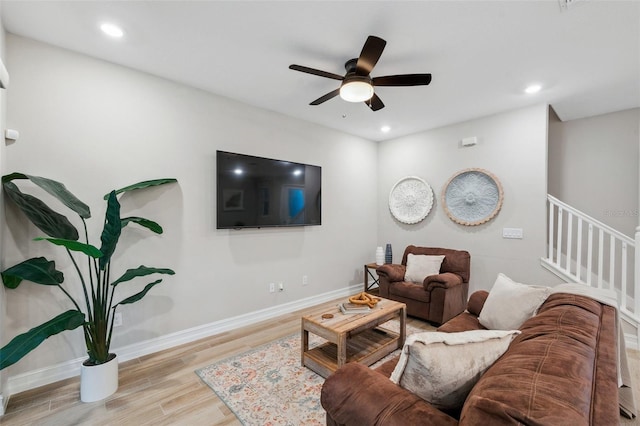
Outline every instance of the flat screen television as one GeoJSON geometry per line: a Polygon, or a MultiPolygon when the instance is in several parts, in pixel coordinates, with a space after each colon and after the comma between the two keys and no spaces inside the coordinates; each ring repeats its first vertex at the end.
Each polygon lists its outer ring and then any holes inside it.
{"type": "Polygon", "coordinates": [[[217,229],[230,229],[321,225],[321,167],[312,165],[228,152],[217,150],[216,154],[217,176],[217,229]]]}

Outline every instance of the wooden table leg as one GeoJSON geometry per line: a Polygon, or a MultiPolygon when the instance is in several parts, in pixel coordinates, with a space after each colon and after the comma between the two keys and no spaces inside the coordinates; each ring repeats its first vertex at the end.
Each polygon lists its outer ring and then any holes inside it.
{"type": "Polygon", "coordinates": [[[368,268],[366,264],[364,266],[364,290],[365,292],[368,291],[368,268]]]}
{"type": "Polygon", "coordinates": [[[304,354],[308,351],[309,347],[309,333],[306,329],[305,331],[304,323],[304,319],[302,320],[301,331],[301,365],[305,366],[304,365],[304,354]]]}
{"type": "Polygon", "coordinates": [[[398,348],[402,348],[404,344],[406,336],[406,306],[400,309],[400,330],[399,335],[398,348]]]}
{"type": "Polygon", "coordinates": [[[346,333],[342,333],[338,336],[337,343],[337,368],[339,368],[347,363],[347,337],[346,333]]]}

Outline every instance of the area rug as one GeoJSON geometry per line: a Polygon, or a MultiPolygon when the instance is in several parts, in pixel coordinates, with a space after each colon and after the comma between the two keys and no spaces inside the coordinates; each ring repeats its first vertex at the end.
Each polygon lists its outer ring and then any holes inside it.
{"type": "MultiPolygon", "coordinates": [[[[301,350],[300,333],[294,333],[238,355],[220,361],[196,371],[197,375],[204,381],[229,408],[243,425],[274,425],[282,426],[325,425],[325,413],[320,403],[320,393],[324,378],[305,367],[301,366],[300,354],[301,350]]],[[[310,347],[317,346],[325,341],[310,333],[310,347]]],[[[390,321],[383,326],[391,330],[398,329],[398,321],[390,321]]],[[[415,327],[407,325],[407,334],[423,331],[415,327]]],[[[378,362],[381,363],[398,353],[397,351],[378,362]]]]}

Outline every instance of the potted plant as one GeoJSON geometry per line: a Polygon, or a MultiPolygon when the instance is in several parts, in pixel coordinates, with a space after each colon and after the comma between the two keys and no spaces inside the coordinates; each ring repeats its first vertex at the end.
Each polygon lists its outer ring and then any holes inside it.
{"type": "Polygon", "coordinates": [[[121,193],[174,182],[176,179],[160,179],[141,182],[111,192],[104,197],[107,204],[100,249],[90,243],[86,220],[91,217],[89,207],[69,192],[63,184],[46,178],[18,173],[2,176],[2,184],[7,198],[13,201],[32,223],[48,237],[37,237],[34,241],[45,241],[64,248],[70,258],[77,275],[76,283],[81,286],[82,296],[76,298],[63,285],[65,278],[61,271],[56,270],[55,262],[42,257],[35,257],[8,268],[0,274],[5,287],[15,289],[24,281],[58,287],[71,302],[71,309],[16,337],[0,349],[0,370],[17,362],[46,339],[61,332],[82,327],[88,358],[83,364],[81,375],[81,399],[86,402],[104,399],[117,390],[117,358],[110,350],[116,308],[120,305],[135,303],[143,298],[151,288],[160,283],[163,279],[156,279],[137,292],[116,302],[114,298],[116,290],[120,285],[135,278],[159,274],[173,275],[174,271],[170,269],[144,266],[128,269],[118,278],[112,281],[111,261],[122,231],[131,222],[158,234],[163,232],[162,227],[155,222],[141,217],[120,218],[120,204],[116,196],[121,193]],[[40,187],[78,215],[83,225],[82,237],[75,226],[63,215],[56,212],[35,196],[21,192],[14,181],[25,179],[40,187]],[[106,370],[107,378],[97,378],[99,384],[94,390],[88,382],[99,370],[106,370]]]}

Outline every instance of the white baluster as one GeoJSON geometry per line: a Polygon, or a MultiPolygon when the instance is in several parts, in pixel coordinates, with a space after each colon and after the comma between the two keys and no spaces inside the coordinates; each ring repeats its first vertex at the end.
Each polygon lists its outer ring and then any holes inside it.
{"type": "Polygon", "coordinates": [[[548,239],[548,251],[547,258],[549,262],[553,262],[553,246],[554,224],[554,208],[555,206],[551,200],[549,200],[549,223],[548,234],[549,232],[548,239]]]}
{"type": "Polygon", "coordinates": [[[565,270],[567,274],[571,274],[571,263],[572,259],[571,254],[572,254],[573,220],[573,215],[569,210],[567,213],[568,217],[567,230],[567,237],[566,260],[566,266],[565,270]]]}
{"type": "Polygon", "coordinates": [[[592,282],[593,266],[593,225],[589,223],[588,230],[588,249],[587,268],[586,272],[587,276],[587,283],[590,287],[592,282]]]}
{"type": "Polygon", "coordinates": [[[610,235],[610,253],[609,258],[610,256],[609,263],[609,289],[615,289],[615,271],[616,267],[615,260],[615,252],[616,240],[614,235],[610,235]]]}
{"type": "Polygon", "coordinates": [[[602,288],[603,276],[603,259],[604,253],[603,255],[604,247],[604,231],[600,227],[598,236],[599,240],[598,253],[598,272],[597,277],[598,275],[597,286],[598,288],[602,288]]]}
{"type": "Polygon", "coordinates": [[[562,218],[563,212],[563,208],[559,206],[558,211],[557,230],[556,253],[556,265],[559,269],[561,262],[562,244],[562,234],[563,228],[562,224],[563,224],[562,218]]]}
{"type": "Polygon", "coordinates": [[[581,264],[582,258],[581,260],[582,254],[582,226],[583,220],[579,216],[578,220],[577,231],[577,242],[576,246],[577,250],[576,267],[576,277],[578,282],[582,281],[581,280],[581,264]]]}
{"type": "Polygon", "coordinates": [[[628,297],[627,290],[627,268],[628,258],[627,243],[622,241],[621,250],[621,289],[619,305],[626,309],[628,305],[627,301],[628,297]]]}

